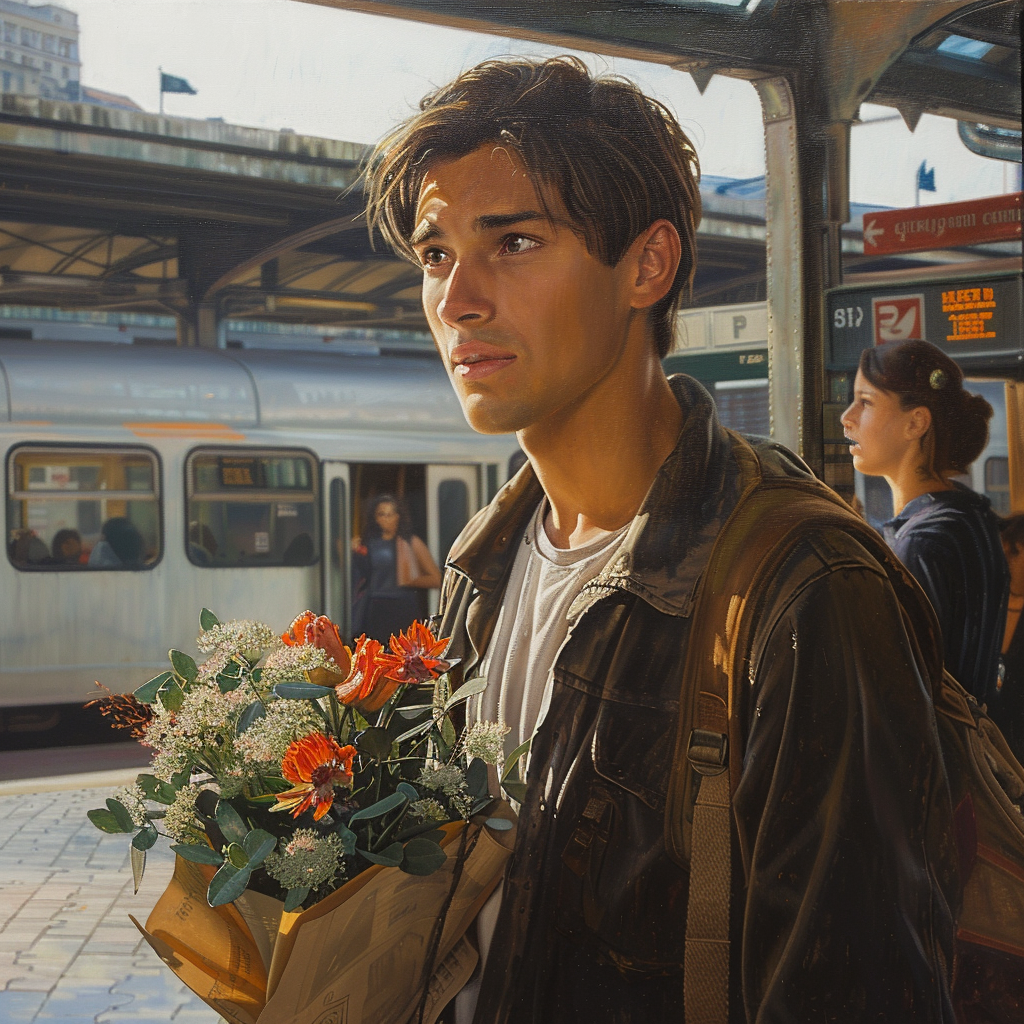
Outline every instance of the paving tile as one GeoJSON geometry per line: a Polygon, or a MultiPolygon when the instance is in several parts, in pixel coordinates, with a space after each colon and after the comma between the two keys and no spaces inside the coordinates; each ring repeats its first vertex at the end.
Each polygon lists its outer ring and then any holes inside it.
{"type": "Polygon", "coordinates": [[[37,1012],[46,998],[44,993],[25,992],[9,990],[0,990],[0,1021],[16,1024],[34,1021],[37,1012]]]}

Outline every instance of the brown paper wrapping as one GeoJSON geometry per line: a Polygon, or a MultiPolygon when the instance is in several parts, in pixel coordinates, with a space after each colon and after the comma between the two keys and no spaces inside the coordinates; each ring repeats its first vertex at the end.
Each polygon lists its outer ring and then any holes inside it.
{"type": "MultiPolygon", "coordinates": [[[[145,928],[134,922],[167,966],[196,994],[233,1024],[407,1024],[418,1009],[423,993],[423,974],[431,940],[451,888],[463,824],[444,825],[447,862],[430,876],[413,876],[396,868],[372,867],[308,910],[284,914],[282,902],[248,891],[234,904],[211,909],[205,895],[214,868],[177,859],[171,882],[150,915],[145,928]]],[[[472,824],[471,848],[451,902],[435,957],[436,968],[429,982],[422,1024],[431,1024],[473,973],[479,954],[463,934],[497,885],[512,847],[514,831],[497,832],[472,824]]]]}

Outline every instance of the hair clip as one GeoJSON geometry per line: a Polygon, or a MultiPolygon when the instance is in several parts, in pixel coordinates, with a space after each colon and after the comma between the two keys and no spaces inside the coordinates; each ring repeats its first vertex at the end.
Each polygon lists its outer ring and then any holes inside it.
{"type": "Polygon", "coordinates": [[[946,379],[946,375],[943,370],[937,368],[932,371],[929,377],[929,383],[932,389],[939,390],[944,386],[946,379]]]}

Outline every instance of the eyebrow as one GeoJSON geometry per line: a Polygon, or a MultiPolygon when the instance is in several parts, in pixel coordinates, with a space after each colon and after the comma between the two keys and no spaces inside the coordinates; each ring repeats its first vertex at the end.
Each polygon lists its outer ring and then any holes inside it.
{"type": "MultiPolygon", "coordinates": [[[[541,212],[533,210],[525,210],[506,214],[494,214],[482,215],[476,219],[475,225],[478,230],[492,230],[530,221],[541,220],[551,222],[551,218],[541,212]]],[[[444,235],[435,223],[422,222],[410,235],[409,244],[414,246],[444,235]]]]}

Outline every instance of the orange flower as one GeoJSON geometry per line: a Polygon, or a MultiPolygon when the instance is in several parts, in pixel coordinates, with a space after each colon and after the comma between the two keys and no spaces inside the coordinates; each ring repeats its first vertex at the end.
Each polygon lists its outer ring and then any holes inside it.
{"type": "Polygon", "coordinates": [[[323,650],[338,668],[334,670],[328,668],[314,669],[307,672],[310,681],[322,685],[335,685],[339,675],[343,677],[349,672],[352,651],[342,643],[338,627],[326,616],[317,616],[312,612],[307,610],[293,620],[288,631],[280,637],[287,646],[298,646],[310,644],[323,650]]]}
{"type": "Polygon", "coordinates": [[[353,706],[363,713],[378,711],[394,693],[402,681],[386,678],[382,657],[383,648],[379,641],[367,638],[364,633],[357,641],[347,678],[335,687],[336,696],[340,703],[353,706]]]}
{"type": "Polygon", "coordinates": [[[417,683],[436,678],[450,667],[448,662],[440,657],[448,646],[449,638],[437,639],[428,627],[417,621],[397,636],[392,635],[390,641],[391,654],[381,654],[378,660],[385,666],[386,674],[392,679],[403,683],[417,683]]]}
{"type": "Polygon", "coordinates": [[[333,738],[314,732],[290,744],[283,758],[281,768],[284,778],[295,784],[291,790],[275,795],[278,802],[273,811],[291,810],[294,818],[310,807],[314,806],[314,820],[319,820],[326,815],[333,803],[335,786],[351,786],[353,778],[351,767],[357,750],[351,744],[341,748],[333,738]]]}

